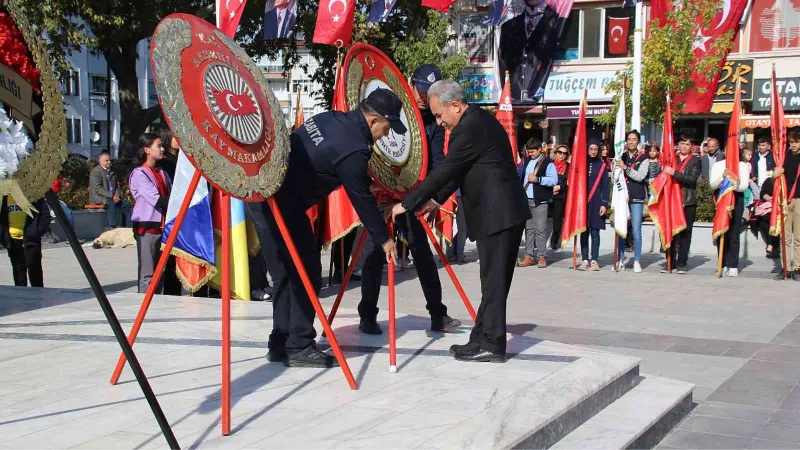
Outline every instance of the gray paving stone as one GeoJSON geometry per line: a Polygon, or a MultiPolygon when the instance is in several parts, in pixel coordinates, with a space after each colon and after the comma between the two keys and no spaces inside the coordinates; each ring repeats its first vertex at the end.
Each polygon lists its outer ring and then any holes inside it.
{"type": "Polygon", "coordinates": [[[800,411],[791,410],[783,409],[778,409],[772,416],[769,421],[771,423],[800,427],[800,411]]]}
{"type": "Polygon", "coordinates": [[[772,409],[725,403],[721,403],[710,401],[705,401],[697,406],[693,411],[692,415],[726,418],[744,420],[755,422],[763,424],[767,423],[774,414],[776,410],[772,409]]]}
{"type": "Polygon", "coordinates": [[[793,449],[797,447],[793,444],[782,442],[774,441],[758,439],[754,439],[750,445],[749,449],[763,449],[767,450],[769,449],[782,450],[793,449]]]}
{"type": "Polygon", "coordinates": [[[795,427],[787,425],[769,423],[765,425],[757,437],[759,439],[770,440],[791,443],[796,445],[800,443],[800,427],[795,427]]]}
{"type": "Polygon", "coordinates": [[[800,361],[800,346],[785,345],[767,344],[753,356],[753,360],[780,362],[795,363],[800,361]]]}
{"type": "Polygon", "coordinates": [[[761,431],[763,424],[758,422],[754,422],[743,420],[703,416],[694,414],[681,423],[678,429],[695,432],[701,432],[749,438],[754,438],[761,431]]]}
{"type": "Polygon", "coordinates": [[[748,448],[752,440],[751,438],[746,438],[707,433],[678,430],[670,434],[662,443],[666,447],[681,449],[744,449],[748,448]]]}
{"type": "Polygon", "coordinates": [[[750,360],[742,366],[736,375],[738,378],[749,379],[758,379],[756,378],[771,380],[791,382],[797,382],[800,377],[800,364],[779,362],[762,361],[750,360]]]}
{"type": "Polygon", "coordinates": [[[706,399],[711,401],[762,407],[767,408],[778,408],[786,397],[786,393],[764,393],[756,391],[738,390],[722,390],[718,389],[706,399]]]}
{"type": "Polygon", "coordinates": [[[796,387],[784,400],[780,406],[780,409],[793,410],[800,411],[800,391],[796,387]]]}

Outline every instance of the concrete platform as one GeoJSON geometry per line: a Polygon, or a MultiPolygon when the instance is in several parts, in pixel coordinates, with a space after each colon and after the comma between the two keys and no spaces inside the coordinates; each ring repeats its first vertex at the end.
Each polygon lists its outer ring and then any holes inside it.
{"type": "MultiPolygon", "coordinates": [[[[449,334],[428,332],[429,318],[398,314],[398,373],[389,374],[387,336],[364,336],[357,332],[357,312],[342,308],[334,325],[360,389],[350,390],[340,370],[292,369],[265,360],[266,338],[271,328],[271,304],[235,301],[232,306],[232,436],[220,436],[220,308],[217,300],[157,296],[134,349],[183,448],[542,448],[552,446],[635,390],[641,380],[638,358],[521,336],[510,336],[507,364],[473,364],[456,362],[448,352],[449,345],[467,342],[468,326],[449,334]]],[[[0,448],[163,448],[167,446],[128,368],[117,387],[107,383],[120,350],[95,300],[85,291],[0,287],[0,299],[20,307],[0,320],[0,448]]],[[[643,416],[657,418],[633,423],[637,437],[642,436],[665,416],[691,400],[691,385],[683,383],[675,389],[641,389],[651,401],[641,407],[643,416]],[[672,401],[679,390],[682,401],[672,401]]],[[[110,300],[128,330],[142,298],[138,294],[115,294],[110,300]]]]}

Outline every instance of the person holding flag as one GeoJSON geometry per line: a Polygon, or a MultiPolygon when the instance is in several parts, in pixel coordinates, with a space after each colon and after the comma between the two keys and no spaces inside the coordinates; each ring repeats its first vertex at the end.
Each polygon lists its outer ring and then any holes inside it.
{"type": "MultiPolygon", "coordinates": [[[[683,195],[683,203],[686,226],[684,230],[674,236],[670,249],[672,258],[675,263],[678,274],[687,274],[687,268],[689,251],[691,244],[693,226],[696,218],[697,206],[697,181],[701,173],[701,163],[699,157],[692,153],[693,141],[690,135],[682,134],[679,138],[679,155],[675,168],[668,166],[664,167],[663,172],[672,177],[681,186],[683,195]]],[[[735,158],[731,156],[734,164],[739,163],[738,150],[735,158]]]]}
{"type": "MultiPolygon", "coordinates": [[[[641,135],[637,130],[632,130],[626,133],[625,147],[626,151],[622,154],[621,158],[616,160],[616,167],[624,171],[629,199],[629,205],[634,247],[634,261],[633,268],[635,273],[641,273],[642,269],[640,261],[642,250],[642,228],[644,205],[648,195],[647,177],[649,172],[649,160],[645,154],[639,151],[639,146],[641,135]]],[[[624,271],[626,267],[626,263],[624,259],[625,243],[625,238],[618,237],[618,261],[615,270],[619,272],[624,271]]]]}
{"type": "Polygon", "coordinates": [[[578,269],[582,271],[599,271],[600,267],[598,263],[600,242],[600,231],[605,229],[605,216],[609,202],[609,180],[607,168],[607,163],[600,158],[600,141],[594,138],[589,140],[588,157],[587,186],[591,186],[587,201],[587,229],[580,236],[582,262],[578,269]],[[589,240],[591,234],[591,264],[589,257],[589,240]]]}
{"type": "MultiPolygon", "coordinates": [[[[791,273],[789,277],[795,281],[800,281],[800,189],[798,189],[798,181],[800,177],[800,133],[792,132],[787,135],[789,150],[786,155],[782,167],[777,167],[773,172],[772,178],[776,180],[783,174],[786,178],[786,213],[782,225],[785,229],[784,247],[787,261],[791,253],[793,258],[787,269],[791,273]]],[[[784,271],[782,270],[773,278],[777,280],[784,280],[784,271]]]]}
{"type": "Polygon", "coordinates": [[[742,220],[744,208],[744,192],[749,188],[750,166],[742,157],[737,164],[734,157],[738,155],[738,147],[733,151],[729,151],[726,159],[722,159],[713,164],[710,170],[709,177],[710,186],[715,192],[715,198],[719,198],[726,193],[732,190],[733,200],[732,215],[729,220],[729,225],[724,234],[722,254],[723,276],[738,277],[739,256],[740,250],[740,237],[742,226],[742,220]],[[738,174],[736,169],[731,170],[730,166],[738,167],[738,174]]]}

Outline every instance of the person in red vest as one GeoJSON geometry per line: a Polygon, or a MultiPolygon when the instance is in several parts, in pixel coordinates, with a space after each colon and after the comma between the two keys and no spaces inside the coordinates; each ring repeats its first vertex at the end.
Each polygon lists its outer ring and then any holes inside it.
{"type": "Polygon", "coordinates": [[[675,168],[665,167],[663,172],[674,178],[682,188],[684,211],[686,219],[686,229],[674,236],[671,247],[672,257],[676,264],[677,274],[687,274],[688,258],[691,242],[693,225],[696,219],[697,205],[697,181],[701,173],[701,162],[699,157],[693,154],[693,138],[683,133],[679,139],[679,153],[675,168]]]}

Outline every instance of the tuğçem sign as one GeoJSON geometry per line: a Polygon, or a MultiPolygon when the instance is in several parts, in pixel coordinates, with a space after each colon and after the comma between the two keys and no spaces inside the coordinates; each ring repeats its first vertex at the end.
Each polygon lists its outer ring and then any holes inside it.
{"type": "MultiPolygon", "coordinates": [[[[783,106],[786,111],[796,111],[800,110],[800,77],[794,77],[790,78],[780,78],[776,80],[779,95],[783,101],[783,106]]],[[[770,111],[771,107],[771,97],[772,88],[770,79],[757,79],[755,82],[755,92],[753,102],[753,111],[770,111]]]]}
{"type": "Polygon", "coordinates": [[[552,73],[547,82],[544,95],[545,102],[580,102],[583,97],[584,91],[587,90],[587,97],[588,101],[608,101],[612,99],[612,95],[605,92],[607,85],[612,82],[616,74],[616,71],[600,71],[596,72],[580,72],[552,73]]]}

